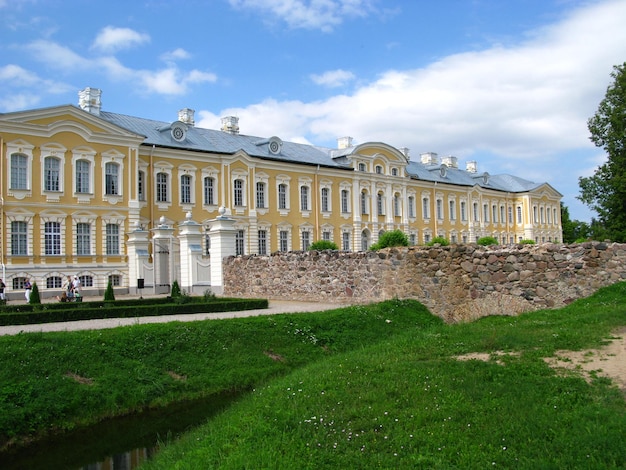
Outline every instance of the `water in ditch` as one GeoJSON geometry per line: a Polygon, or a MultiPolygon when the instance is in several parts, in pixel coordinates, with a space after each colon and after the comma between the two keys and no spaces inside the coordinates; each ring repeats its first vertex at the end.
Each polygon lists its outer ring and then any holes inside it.
{"type": "Polygon", "coordinates": [[[155,454],[159,443],[166,443],[201,424],[237,399],[240,394],[228,393],[213,396],[195,401],[175,404],[168,407],[145,411],[139,414],[110,419],[89,427],[54,436],[28,446],[0,453],[0,469],[5,470],[70,470],[86,470],[108,468],[119,470],[132,470],[155,454]]]}

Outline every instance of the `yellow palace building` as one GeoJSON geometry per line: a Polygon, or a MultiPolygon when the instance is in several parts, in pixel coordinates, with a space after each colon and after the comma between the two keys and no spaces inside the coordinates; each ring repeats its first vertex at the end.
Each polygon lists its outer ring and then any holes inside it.
{"type": "Polygon", "coordinates": [[[335,149],[284,141],[277,136],[261,137],[241,134],[237,117],[223,117],[221,130],[195,127],[193,109],[182,109],[171,123],[103,111],[99,89],[87,88],[79,92],[79,104],[0,114],[1,256],[3,278],[10,299],[21,294],[25,279],[36,282],[42,296],[57,295],[66,275],[79,276],[85,293],[102,293],[109,281],[122,292],[136,292],[137,287],[161,292],[186,271],[184,289],[201,292],[210,286],[211,227],[221,207],[233,222],[234,254],[267,255],[276,251],[305,250],[316,240],[330,240],[346,251],[366,250],[386,231],[398,229],[406,233],[412,244],[425,244],[438,235],[454,243],[471,243],[483,236],[492,236],[505,245],[529,238],[539,243],[561,241],[560,202],[562,195],[547,183],[535,183],[510,175],[492,175],[478,171],[475,161],[460,168],[456,157],[425,153],[413,158],[406,149],[375,141],[354,145],[350,137],[339,138],[335,149]]]}

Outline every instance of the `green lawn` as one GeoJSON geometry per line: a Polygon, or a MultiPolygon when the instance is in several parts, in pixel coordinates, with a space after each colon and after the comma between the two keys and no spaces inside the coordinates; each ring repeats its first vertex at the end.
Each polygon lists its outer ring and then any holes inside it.
{"type": "Polygon", "coordinates": [[[0,443],[4,443],[134,410],[207,395],[224,390],[252,390],[215,418],[174,443],[165,443],[157,458],[144,466],[149,469],[173,469],[222,468],[226,469],[389,468],[526,468],[531,469],[626,468],[626,405],[622,393],[608,379],[597,378],[590,384],[577,375],[564,375],[550,368],[542,359],[561,349],[583,349],[601,346],[615,329],[626,324],[626,282],[602,290],[563,309],[528,313],[518,317],[497,316],[467,324],[445,325],[415,301],[391,301],[324,312],[201,322],[135,326],[94,332],[31,334],[0,338],[0,443]],[[468,352],[508,353],[488,361],[460,361],[454,357],[468,352]]]}

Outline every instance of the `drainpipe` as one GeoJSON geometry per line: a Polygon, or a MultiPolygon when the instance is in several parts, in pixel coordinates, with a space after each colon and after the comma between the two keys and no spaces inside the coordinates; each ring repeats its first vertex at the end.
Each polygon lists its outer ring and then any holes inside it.
{"type": "Polygon", "coordinates": [[[149,158],[148,180],[150,185],[149,189],[151,190],[148,192],[150,199],[149,207],[150,209],[150,229],[154,228],[153,222],[154,204],[153,183],[153,179],[155,175],[152,174],[153,170],[153,154],[155,147],[153,143],[150,153],[149,158]]]}
{"type": "Polygon", "coordinates": [[[318,185],[318,176],[320,169],[320,165],[317,165],[315,176],[315,183],[314,183],[316,194],[316,198],[314,199],[316,202],[316,207],[314,208],[315,212],[315,230],[314,239],[310,242],[312,243],[320,239],[319,220],[319,210],[321,206],[319,199],[321,196],[321,191],[318,185]]]}
{"type": "Polygon", "coordinates": [[[5,245],[6,239],[5,235],[4,204],[4,139],[0,137],[0,224],[1,228],[0,233],[2,234],[2,238],[0,241],[0,261],[2,268],[2,281],[6,280],[5,250],[5,245]]]}

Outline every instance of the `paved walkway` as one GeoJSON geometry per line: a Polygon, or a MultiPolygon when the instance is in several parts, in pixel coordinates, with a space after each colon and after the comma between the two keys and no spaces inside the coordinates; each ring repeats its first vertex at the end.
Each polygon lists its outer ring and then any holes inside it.
{"type": "Polygon", "coordinates": [[[270,300],[268,309],[260,309],[228,312],[204,313],[141,317],[85,320],[66,322],[25,325],[0,326],[0,336],[9,335],[15,335],[21,333],[88,330],[105,329],[131,325],[156,323],[200,321],[210,319],[224,319],[285,313],[314,312],[336,309],[343,306],[339,304],[270,300]]]}

